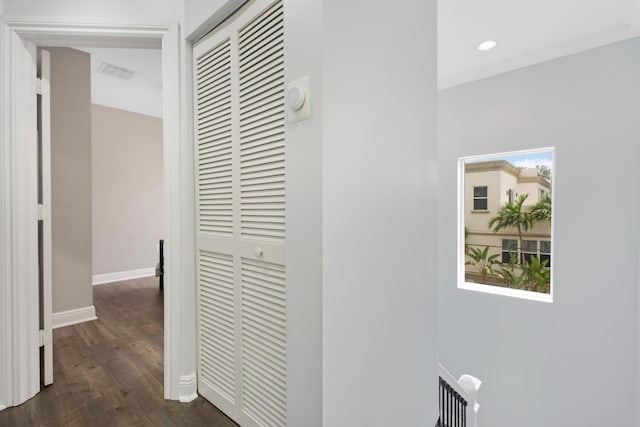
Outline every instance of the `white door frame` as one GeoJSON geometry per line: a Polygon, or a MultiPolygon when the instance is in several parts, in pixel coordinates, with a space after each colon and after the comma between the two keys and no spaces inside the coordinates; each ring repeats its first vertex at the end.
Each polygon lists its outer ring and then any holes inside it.
{"type": "Polygon", "coordinates": [[[71,46],[137,48],[162,48],[163,62],[163,103],[165,243],[164,332],[164,395],[166,399],[185,400],[180,389],[181,356],[196,349],[184,349],[180,342],[182,324],[190,313],[181,313],[181,292],[194,284],[195,262],[189,255],[194,242],[193,215],[193,202],[189,203],[189,188],[193,186],[191,158],[185,158],[185,150],[181,141],[185,122],[182,107],[181,82],[181,38],[179,25],[175,23],[164,25],[138,25],[73,23],[27,19],[14,20],[0,17],[2,52],[0,59],[0,407],[19,405],[40,391],[39,376],[38,316],[37,200],[36,147],[33,143],[36,137],[36,114],[35,75],[30,78],[36,46],[71,46]]]}

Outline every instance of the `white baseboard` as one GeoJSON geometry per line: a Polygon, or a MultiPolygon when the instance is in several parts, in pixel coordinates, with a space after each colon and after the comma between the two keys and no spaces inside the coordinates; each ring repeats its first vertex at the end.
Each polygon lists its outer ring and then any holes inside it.
{"type": "Polygon", "coordinates": [[[197,377],[195,372],[190,374],[181,376],[179,383],[179,401],[185,403],[190,402],[194,400],[198,397],[197,392],[197,377]]]}
{"type": "Polygon", "coordinates": [[[95,320],[97,320],[95,310],[95,306],[90,306],[77,309],[53,313],[52,318],[52,327],[53,329],[85,322],[95,320]]]}
{"type": "Polygon", "coordinates": [[[97,285],[121,281],[154,276],[155,274],[155,267],[141,269],[104,274],[102,274],[93,276],[93,285],[97,285]]]}

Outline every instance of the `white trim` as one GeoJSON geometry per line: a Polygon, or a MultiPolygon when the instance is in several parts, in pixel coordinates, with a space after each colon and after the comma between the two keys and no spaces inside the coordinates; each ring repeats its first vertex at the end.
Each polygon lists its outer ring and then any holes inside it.
{"type": "Polygon", "coordinates": [[[150,267],[152,268],[147,268],[134,270],[94,275],[92,281],[93,285],[100,285],[119,281],[136,279],[138,278],[151,277],[155,275],[155,267],[150,267]]]}
{"type": "Polygon", "coordinates": [[[441,90],[512,71],[574,54],[587,50],[603,46],[640,36],[640,27],[624,27],[616,30],[562,45],[544,51],[507,61],[503,63],[455,75],[440,77],[438,81],[438,89],[441,90]]]}
{"type": "Polygon", "coordinates": [[[549,294],[502,287],[468,282],[462,282],[458,284],[458,289],[473,291],[490,294],[535,301],[549,303],[553,303],[553,297],[549,294]]]}
{"type": "Polygon", "coordinates": [[[21,403],[35,395],[40,390],[39,356],[38,249],[37,216],[36,113],[36,93],[35,45],[22,39],[7,26],[5,19],[3,27],[3,45],[0,50],[3,56],[3,96],[0,102],[0,113],[3,117],[3,131],[0,143],[3,147],[3,187],[0,195],[3,199],[4,222],[2,233],[5,237],[3,245],[3,266],[6,270],[0,281],[2,288],[0,306],[4,316],[4,337],[0,347],[4,352],[4,365],[0,371],[0,384],[4,385],[4,405],[11,406],[21,403]]]}
{"type": "Polygon", "coordinates": [[[180,377],[180,386],[179,401],[185,403],[190,402],[194,400],[198,397],[197,390],[197,376],[195,372],[180,377]]]}
{"type": "Polygon", "coordinates": [[[185,255],[195,243],[193,220],[193,204],[186,203],[185,190],[193,191],[192,166],[183,153],[192,145],[180,141],[184,127],[181,64],[181,31],[178,23],[164,25],[131,24],[97,24],[31,19],[9,19],[5,17],[2,28],[3,44],[0,55],[4,67],[1,82],[3,92],[0,106],[3,122],[0,144],[2,183],[0,206],[3,210],[1,236],[9,236],[2,241],[3,273],[0,277],[0,313],[5,316],[3,341],[0,345],[4,363],[0,370],[0,386],[6,384],[5,405],[10,406],[19,405],[39,391],[39,371],[37,281],[37,228],[31,218],[36,216],[35,190],[30,181],[35,179],[35,157],[26,154],[32,145],[27,143],[35,134],[25,119],[35,119],[35,94],[33,104],[25,83],[18,85],[28,74],[29,66],[23,44],[89,47],[157,47],[162,44],[163,70],[165,213],[165,297],[164,397],[178,401],[181,361],[195,359],[195,340],[183,342],[181,308],[183,292],[194,286],[195,264],[185,255]]]}
{"type": "MultiPolygon", "coordinates": [[[[0,312],[0,348],[10,348],[10,336],[9,329],[11,324],[10,299],[7,293],[10,280],[10,270],[11,246],[8,238],[11,229],[10,218],[10,209],[5,196],[9,192],[10,174],[10,163],[4,142],[9,140],[8,128],[5,124],[4,103],[6,93],[5,88],[8,83],[5,77],[7,70],[5,59],[6,55],[0,55],[0,312]]],[[[0,406],[5,409],[10,396],[9,391],[10,383],[9,378],[10,362],[7,358],[9,351],[0,351],[0,406]]],[[[0,51],[4,51],[7,46],[5,38],[6,34],[3,17],[0,13],[0,51]]]]}
{"type": "Polygon", "coordinates": [[[227,0],[218,10],[201,24],[187,36],[187,40],[191,41],[194,43],[217,28],[221,24],[250,0],[227,0]]]}
{"type": "Polygon", "coordinates": [[[52,320],[52,329],[73,325],[89,321],[97,320],[97,318],[94,305],[71,310],[53,313],[52,320]]]}
{"type": "MultiPolygon", "coordinates": [[[[195,263],[183,258],[182,239],[190,237],[195,242],[195,229],[185,226],[193,209],[193,205],[184,204],[182,198],[184,178],[180,173],[185,169],[190,170],[190,162],[181,155],[181,149],[189,143],[181,144],[181,126],[185,126],[183,119],[181,105],[181,82],[180,63],[181,57],[179,24],[169,27],[162,39],[163,55],[163,119],[164,197],[165,227],[163,235],[165,236],[164,251],[164,280],[165,298],[164,323],[165,327],[164,366],[164,395],[166,399],[179,400],[179,378],[183,352],[189,351],[181,344],[182,321],[181,314],[181,296],[187,286],[196,284],[183,279],[189,274],[195,275],[195,263]]],[[[193,356],[196,350],[194,342],[193,356]]]]}
{"type": "Polygon", "coordinates": [[[41,270],[42,274],[41,295],[41,321],[44,349],[42,356],[43,384],[49,386],[53,381],[53,349],[52,326],[52,300],[53,296],[52,277],[52,232],[51,205],[51,108],[50,85],[50,52],[43,49],[39,53],[39,77],[38,81],[40,122],[41,170],[42,183],[41,187],[42,203],[39,207],[42,211],[41,221],[42,239],[41,245],[42,261],[41,270]]]}

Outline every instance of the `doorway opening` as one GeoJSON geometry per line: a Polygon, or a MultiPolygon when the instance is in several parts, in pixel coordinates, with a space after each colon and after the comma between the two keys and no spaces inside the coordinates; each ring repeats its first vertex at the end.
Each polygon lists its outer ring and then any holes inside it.
{"type": "MultiPolygon", "coordinates": [[[[145,399],[162,396],[163,334],[163,294],[154,275],[159,259],[159,242],[163,237],[162,55],[160,49],[133,49],[47,47],[38,49],[40,57],[46,51],[50,66],[47,88],[50,101],[51,148],[49,180],[52,194],[48,218],[51,224],[53,238],[50,253],[52,268],[52,346],[57,352],[51,371],[43,370],[53,380],[70,378],[90,390],[98,385],[103,395],[111,394],[113,403],[146,387],[145,399]],[[148,388],[139,380],[143,379],[160,387],[148,388]],[[119,376],[127,379],[112,383],[119,376]]],[[[80,399],[74,406],[82,408],[84,401],[80,399]]]]}
{"type": "Polygon", "coordinates": [[[3,224],[16,232],[6,251],[2,253],[4,264],[8,266],[7,277],[15,279],[1,281],[0,305],[6,314],[0,321],[0,337],[3,360],[7,361],[0,377],[5,385],[0,395],[9,407],[21,404],[39,391],[38,253],[38,228],[27,213],[36,211],[37,199],[37,159],[35,144],[31,145],[36,135],[28,129],[36,122],[35,88],[36,84],[35,60],[37,47],[56,47],[60,46],[162,49],[163,87],[165,92],[162,103],[164,152],[163,168],[165,180],[163,189],[165,214],[162,234],[165,239],[164,360],[164,398],[178,400],[195,393],[195,381],[192,394],[187,384],[183,384],[180,372],[180,355],[185,353],[185,341],[181,336],[180,295],[184,292],[188,293],[195,267],[183,260],[193,258],[189,250],[193,240],[193,204],[188,202],[189,189],[194,185],[189,178],[193,167],[180,142],[182,125],[180,66],[180,38],[178,25],[155,26],[141,25],[136,26],[51,23],[5,20],[4,25],[4,63],[2,113],[6,131],[2,134],[3,153],[13,153],[6,161],[12,167],[2,183],[8,191],[3,191],[3,224]]]}

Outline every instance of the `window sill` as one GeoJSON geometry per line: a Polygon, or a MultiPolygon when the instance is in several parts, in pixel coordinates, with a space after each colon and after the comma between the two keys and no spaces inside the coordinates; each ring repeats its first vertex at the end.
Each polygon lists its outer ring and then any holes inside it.
{"type": "Polygon", "coordinates": [[[474,214],[489,214],[492,212],[488,210],[471,210],[471,213],[474,214]]]}
{"type": "Polygon", "coordinates": [[[553,298],[552,294],[548,294],[502,287],[468,282],[462,282],[458,284],[458,289],[461,289],[478,292],[509,297],[549,303],[553,303],[553,298]]]}

